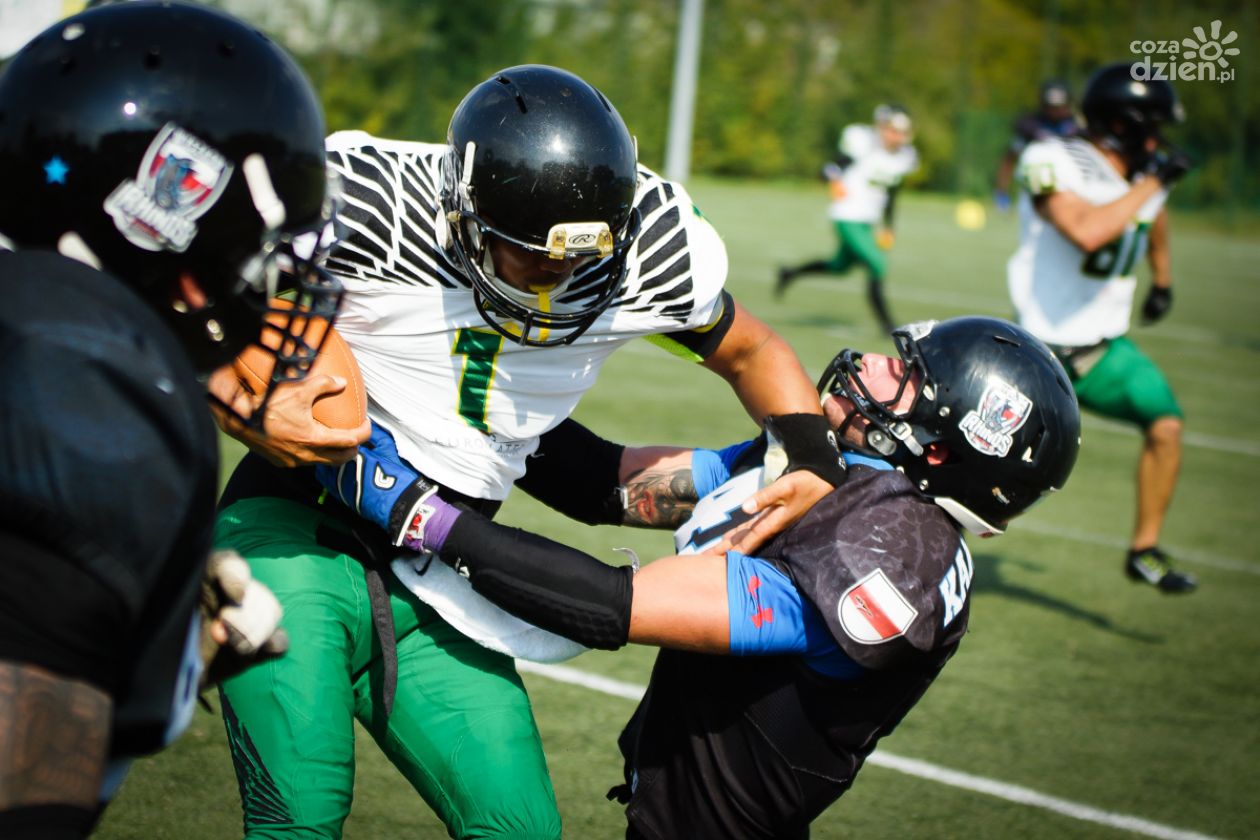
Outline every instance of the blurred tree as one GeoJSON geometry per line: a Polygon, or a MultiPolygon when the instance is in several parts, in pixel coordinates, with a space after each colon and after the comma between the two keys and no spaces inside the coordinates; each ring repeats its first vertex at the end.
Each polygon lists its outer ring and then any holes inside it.
{"type": "MultiPolygon", "coordinates": [[[[1132,57],[1132,41],[1177,42],[1220,19],[1223,34],[1238,31],[1231,81],[1178,81],[1189,121],[1168,132],[1201,162],[1174,194],[1175,203],[1260,212],[1260,173],[1252,150],[1260,146],[1260,109],[1248,92],[1260,86],[1260,34],[1255,6],[1245,0],[1188,3],[1177,0],[1101,3],[1090,0],[776,0],[706,0],[692,164],[696,173],[759,177],[812,178],[832,151],[843,125],[869,119],[876,103],[898,100],[914,114],[922,166],[917,182],[926,189],[985,195],[1017,114],[1034,107],[1038,84],[1050,75],[1065,78],[1077,93],[1093,67],[1132,57]]],[[[466,91],[496,69],[526,61],[566,66],[606,92],[638,138],[643,162],[658,169],[663,162],[679,1],[659,0],[221,0],[286,41],[307,68],[324,97],[330,129],[356,127],[384,135],[439,141],[451,113],[466,91]]]]}

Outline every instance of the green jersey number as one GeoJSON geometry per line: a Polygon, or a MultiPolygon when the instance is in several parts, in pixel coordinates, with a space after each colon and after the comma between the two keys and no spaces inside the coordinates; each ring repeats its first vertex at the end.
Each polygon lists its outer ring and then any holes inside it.
{"type": "Polygon", "coordinates": [[[482,432],[488,434],[490,430],[486,421],[489,391],[494,377],[496,358],[502,347],[503,336],[497,333],[465,328],[457,332],[452,354],[465,356],[459,387],[458,413],[468,424],[482,432]]]}
{"type": "Polygon", "coordinates": [[[1150,222],[1140,222],[1116,239],[1087,255],[1082,266],[1082,273],[1088,276],[1099,278],[1126,277],[1133,273],[1135,262],[1144,249],[1150,222]]]}

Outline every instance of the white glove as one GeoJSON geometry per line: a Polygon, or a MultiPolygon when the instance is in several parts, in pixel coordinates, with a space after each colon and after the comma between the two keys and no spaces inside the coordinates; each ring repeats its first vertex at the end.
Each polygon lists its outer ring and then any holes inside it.
{"type": "Polygon", "coordinates": [[[201,651],[204,667],[202,687],[214,684],[239,673],[252,665],[282,655],[288,648],[288,635],[279,625],[283,611],[274,594],[263,584],[253,578],[247,561],[234,550],[219,550],[211,554],[203,581],[201,603],[203,625],[201,651]]]}

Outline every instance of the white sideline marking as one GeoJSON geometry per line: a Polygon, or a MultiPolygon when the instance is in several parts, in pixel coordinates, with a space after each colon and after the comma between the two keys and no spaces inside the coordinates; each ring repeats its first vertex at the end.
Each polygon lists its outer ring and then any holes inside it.
{"type": "MultiPolygon", "coordinates": [[[[1182,436],[1184,445],[1228,453],[1260,457],[1260,441],[1230,438],[1200,433],[1185,429],[1182,436]]],[[[1091,429],[1137,437],[1141,437],[1141,432],[1134,426],[1105,418],[1088,415],[1083,415],[1083,427],[1087,430],[1091,429]]]]}
{"type": "MultiPolygon", "coordinates": [[[[1068,817],[1122,829],[1162,840],[1218,840],[1212,836],[1167,826],[1131,816],[1110,812],[1036,792],[1030,789],[941,767],[925,762],[895,755],[879,750],[868,756],[867,763],[950,786],[992,796],[1019,804],[1045,809],[1068,817]]],[[[541,664],[517,659],[518,670],[637,702],[647,689],[643,686],[599,676],[568,666],[541,664]]]]}

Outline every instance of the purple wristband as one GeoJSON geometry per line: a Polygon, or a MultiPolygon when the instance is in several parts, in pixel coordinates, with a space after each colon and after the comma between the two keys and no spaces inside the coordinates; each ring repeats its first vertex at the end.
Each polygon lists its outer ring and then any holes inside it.
{"type": "Polygon", "coordinates": [[[402,537],[401,544],[414,551],[440,552],[455,522],[462,513],[459,509],[441,499],[435,493],[431,493],[417,502],[411,513],[408,526],[402,537]]]}

